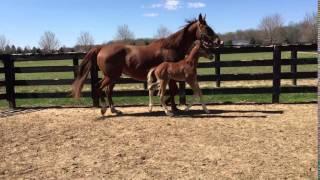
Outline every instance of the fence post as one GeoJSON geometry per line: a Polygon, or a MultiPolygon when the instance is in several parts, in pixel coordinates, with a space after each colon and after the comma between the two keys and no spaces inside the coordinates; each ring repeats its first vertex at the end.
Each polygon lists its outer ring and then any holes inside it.
{"type": "Polygon", "coordinates": [[[78,56],[75,56],[73,59],[74,74],[74,78],[78,77],[77,76],[79,64],[79,60],[78,56]]]}
{"type": "Polygon", "coordinates": [[[180,105],[185,105],[186,103],[186,93],[185,89],[186,85],[185,82],[179,82],[179,101],[180,105]]]}
{"type": "Polygon", "coordinates": [[[279,103],[280,90],[281,80],[281,52],[279,46],[274,45],[273,56],[273,88],[272,99],[272,103],[279,103]]]}
{"type": "Polygon", "coordinates": [[[91,95],[93,102],[93,106],[95,107],[99,107],[99,103],[98,90],[99,86],[98,71],[98,67],[96,62],[95,60],[92,64],[91,70],[90,75],[91,73],[91,95]]]}
{"type": "Polygon", "coordinates": [[[147,90],[147,82],[145,80],[143,83],[144,90],[147,90]]]}
{"type": "Polygon", "coordinates": [[[293,76],[292,82],[294,86],[295,85],[296,87],[297,83],[297,50],[295,47],[291,52],[291,72],[293,76]]]}
{"type": "Polygon", "coordinates": [[[4,69],[5,73],[5,79],[6,93],[6,97],[9,104],[9,108],[13,109],[16,108],[15,88],[14,86],[15,82],[15,77],[14,64],[14,60],[12,56],[13,55],[7,54],[3,56],[4,69]]]}
{"type": "Polygon", "coordinates": [[[220,53],[215,53],[215,65],[216,81],[216,87],[220,87],[221,82],[221,78],[220,74],[221,76],[220,69],[221,65],[220,64],[220,53]]]}

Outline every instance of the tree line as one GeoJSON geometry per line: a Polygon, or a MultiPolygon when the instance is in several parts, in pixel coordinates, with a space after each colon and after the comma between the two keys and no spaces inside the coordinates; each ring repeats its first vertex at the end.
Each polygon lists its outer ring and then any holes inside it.
{"type": "MultiPolygon", "coordinates": [[[[260,45],[283,44],[312,43],[317,43],[317,16],[315,12],[310,14],[307,14],[301,22],[292,22],[287,25],[284,25],[284,19],[278,14],[270,15],[261,19],[260,23],[256,29],[238,30],[235,32],[230,32],[222,34],[219,34],[220,38],[225,42],[225,45],[233,45],[239,41],[245,42],[248,45],[260,45]]],[[[54,33],[50,31],[46,31],[41,37],[39,41],[39,47],[32,47],[28,46],[22,47],[11,45],[9,40],[4,36],[0,34],[0,53],[26,53],[71,52],[86,52],[95,45],[93,36],[88,32],[81,32],[77,39],[76,46],[72,47],[61,46],[60,41],[54,33]]],[[[135,38],[134,32],[129,29],[128,25],[124,24],[119,26],[113,40],[103,43],[106,44],[118,42],[136,45],[146,45],[156,39],[167,37],[171,32],[168,28],[162,25],[157,30],[153,38],[135,38]]]]}
{"type": "Polygon", "coordinates": [[[282,17],[278,14],[267,16],[261,19],[260,23],[256,29],[240,30],[235,31],[237,32],[230,32],[222,34],[219,34],[224,41],[226,45],[231,45],[238,41],[245,41],[249,44],[254,45],[261,45],[284,44],[289,44],[312,43],[317,43],[317,13],[312,13],[310,14],[306,14],[304,18],[301,22],[291,22],[287,25],[284,25],[284,21],[282,17]]]}
{"type": "MultiPolygon", "coordinates": [[[[19,54],[34,53],[38,53],[71,52],[86,52],[95,45],[93,36],[88,32],[81,32],[74,47],[61,46],[61,44],[55,33],[50,31],[46,31],[40,38],[39,43],[39,47],[35,47],[26,46],[23,48],[19,46],[17,47],[14,45],[10,45],[10,41],[4,36],[0,34],[0,54],[5,53],[13,54],[15,53],[19,54]]],[[[146,45],[155,39],[166,37],[172,33],[164,26],[160,26],[153,38],[135,38],[134,33],[129,29],[128,25],[125,24],[118,26],[117,32],[113,40],[106,42],[102,44],[106,44],[118,42],[130,44],[135,45],[146,45]]]]}

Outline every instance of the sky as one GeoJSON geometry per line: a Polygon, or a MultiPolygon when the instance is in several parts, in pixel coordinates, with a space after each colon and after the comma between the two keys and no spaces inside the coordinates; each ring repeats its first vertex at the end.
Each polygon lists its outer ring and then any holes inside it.
{"type": "Polygon", "coordinates": [[[136,38],[152,38],[160,26],[165,26],[172,32],[178,31],[185,23],[185,19],[195,18],[201,13],[206,14],[208,24],[218,33],[232,32],[241,29],[257,28],[260,22],[263,17],[277,13],[281,15],[285,23],[302,21],[307,13],[317,12],[317,0],[0,0],[0,14],[1,20],[0,31],[0,35],[4,35],[9,41],[17,46],[34,46],[38,47],[40,38],[46,30],[54,32],[59,40],[61,45],[70,46],[74,46],[81,32],[89,32],[93,37],[96,44],[107,42],[114,39],[118,26],[127,24],[130,30],[134,32],[136,38]]]}

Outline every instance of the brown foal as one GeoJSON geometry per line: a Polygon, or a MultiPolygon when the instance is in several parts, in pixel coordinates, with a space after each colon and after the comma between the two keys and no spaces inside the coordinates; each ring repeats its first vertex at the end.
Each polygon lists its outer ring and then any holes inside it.
{"type": "Polygon", "coordinates": [[[164,100],[165,95],[166,87],[170,80],[181,81],[185,81],[192,89],[194,93],[191,103],[187,106],[186,111],[192,106],[194,102],[196,97],[200,97],[200,102],[202,105],[203,110],[207,113],[210,113],[206,106],[203,102],[202,98],[202,94],[197,80],[197,66],[199,57],[205,57],[211,59],[213,58],[212,54],[205,48],[200,40],[196,40],[194,43],[194,46],[188,56],[184,59],[180,61],[176,62],[164,62],[157,66],[151,69],[150,70],[147,77],[148,79],[149,101],[149,110],[151,113],[153,104],[152,100],[152,96],[155,90],[159,88],[159,92],[161,104],[166,114],[166,115],[173,116],[173,113],[169,111],[165,103],[165,98],[164,100]],[[156,82],[154,81],[154,77],[156,78],[156,82]]]}

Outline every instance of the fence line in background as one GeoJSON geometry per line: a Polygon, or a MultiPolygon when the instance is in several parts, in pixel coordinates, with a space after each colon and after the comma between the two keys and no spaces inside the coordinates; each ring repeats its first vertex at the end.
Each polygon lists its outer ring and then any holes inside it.
{"type": "MultiPolygon", "coordinates": [[[[294,45],[284,46],[258,47],[222,48],[211,50],[215,55],[215,62],[209,62],[199,63],[199,68],[215,68],[215,74],[209,75],[201,75],[198,77],[199,81],[214,81],[218,88],[208,89],[203,89],[203,94],[240,94],[263,93],[272,93],[272,103],[279,103],[280,93],[307,92],[316,92],[318,87],[310,86],[297,86],[297,79],[308,78],[317,78],[317,72],[297,72],[297,65],[308,64],[317,64],[317,58],[297,58],[297,51],[317,51],[317,44],[313,45],[294,45]],[[220,54],[245,53],[254,53],[257,52],[273,52],[273,59],[245,61],[238,60],[230,61],[220,61],[220,54]],[[221,88],[221,81],[235,81],[238,80],[272,80],[272,87],[242,88],[221,88]],[[254,66],[273,66],[273,73],[243,74],[221,74],[221,67],[251,67],[254,66]],[[295,87],[281,87],[281,79],[292,79],[292,82],[295,87]],[[291,59],[281,59],[281,51],[291,51],[291,59]],[[290,73],[281,73],[281,65],[290,65],[291,69],[290,73]]],[[[62,54],[47,54],[25,55],[9,55],[11,54],[0,55],[0,59],[3,61],[4,67],[0,69],[0,73],[5,73],[5,81],[1,83],[6,86],[6,94],[0,94],[0,99],[7,99],[10,108],[16,108],[16,98],[56,98],[69,97],[67,92],[49,93],[15,93],[15,86],[40,85],[71,85],[73,79],[49,80],[15,80],[15,73],[22,73],[49,72],[73,72],[75,78],[77,74],[77,69],[79,65],[79,60],[86,54],[82,53],[66,53],[62,54]],[[72,66],[52,66],[30,67],[15,67],[13,62],[33,61],[38,60],[54,61],[72,59],[72,66]]],[[[93,64],[90,77],[85,84],[91,84],[91,93],[84,92],[85,96],[91,96],[94,107],[99,106],[99,98],[97,95],[98,84],[99,80],[98,75],[98,68],[96,63],[93,64]]],[[[146,90],[133,90],[131,91],[115,91],[114,96],[143,96],[148,94],[146,90]]],[[[190,89],[186,90],[184,82],[179,82],[179,90],[180,104],[186,104],[186,95],[191,94],[190,89]]],[[[146,89],[146,83],[128,78],[123,78],[118,82],[123,84],[132,83],[142,83],[146,89]]]]}

